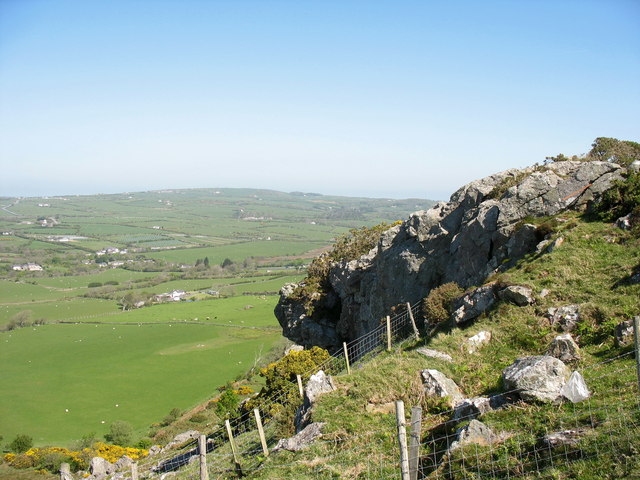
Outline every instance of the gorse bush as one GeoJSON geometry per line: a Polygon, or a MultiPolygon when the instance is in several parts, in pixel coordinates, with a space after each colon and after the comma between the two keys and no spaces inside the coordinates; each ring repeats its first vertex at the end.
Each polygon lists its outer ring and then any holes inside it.
{"type": "Polygon", "coordinates": [[[452,313],[452,304],[454,300],[462,295],[463,291],[455,282],[450,282],[442,285],[432,290],[424,300],[423,305],[423,313],[428,323],[435,324],[447,321],[452,313]]]}
{"type": "Polygon", "coordinates": [[[303,382],[308,381],[309,377],[331,357],[327,351],[318,347],[314,347],[308,350],[290,352],[279,360],[260,370],[260,375],[265,378],[265,385],[257,396],[246,401],[240,409],[243,414],[249,413],[255,408],[259,407],[265,400],[274,398],[278,400],[270,404],[270,410],[264,414],[270,416],[277,416],[281,419],[280,424],[280,433],[285,435],[293,432],[293,419],[295,411],[299,405],[300,401],[297,384],[297,375],[301,375],[303,382]]]}
{"type": "Polygon", "coordinates": [[[229,418],[234,417],[237,413],[239,402],[239,397],[235,390],[228,385],[217,400],[215,410],[216,414],[221,418],[229,418]]]}
{"type": "Polygon", "coordinates": [[[146,457],[148,453],[147,449],[125,447],[97,442],[92,446],[78,450],[71,450],[61,447],[30,448],[23,453],[11,453],[4,455],[3,460],[12,467],[19,469],[34,468],[57,473],[62,463],[69,463],[73,470],[87,470],[92,457],[100,457],[112,463],[126,455],[135,460],[146,457]]]}

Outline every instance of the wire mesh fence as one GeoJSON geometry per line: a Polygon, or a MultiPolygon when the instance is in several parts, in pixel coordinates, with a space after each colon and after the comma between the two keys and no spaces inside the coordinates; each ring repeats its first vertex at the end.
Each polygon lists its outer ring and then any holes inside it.
{"type": "MultiPolygon", "coordinates": [[[[502,392],[495,408],[483,414],[454,409],[425,416],[419,433],[419,452],[411,479],[470,479],[640,478],[640,461],[634,461],[640,447],[640,397],[637,384],[635,350],[580,370],[591,391],[591,396],[578,403],[527,404],[519,400],[516,392],[502,392]],[[471,439],[460,434],[475,420],[481,420],[489,430],[486,437],[471,439]],[[599,477],[598,469],[607,471],[599,477]]],[[[335,442],[336,446],[313,461],[303,455],[301,460],[270,462],[262,447],[255,418],[245,415],[231,420],[230,425],[236,452],[232,451],[228,433],[223,426],[207,435],[207,471],[210,479],[235,478],[242,475],[273,479],[290,478],[294,470],[296,478],[352,478],[374,480],[400,477],[399,448],[390,447],[387,455],[368,453],[359,447],[349,452],[340,441],[319,439],[315,444],[335,442]]],[[[335,352],[321,365],[306,373],[305,378],[319,370],[335,375],[346,371],[347,357],[352,366],[367,362],[390,346],[396,346],[415,333],[409,311],[418,319],[421,305],[417,304],[381,322],[379,326],[335,352]]],[[[168,460],[166,471],[177,471],[177,479],[200,479],[196,441],[184,445],[180,454],[168,460]]],[[[282,436],[277,418],[270,413],[288,394],[284,393],[265,399],[257,408],[263,419],[266,445],[271,452],[282,436]]],[[[370,441],[380,441],[373,436],[370,441]]]]}
{"type": "MultiPolygon", "coordinates": [[[[421,432],[422,443],[416,478],[425,479],[448,479],[618,478],[640,478],[639,463],[627,461],[635,455],[640,444],[640,398],[638,394],[634,351],[608,362],[596,364],[581,371],[587,383],[593,391],[590,397],[578,403],[564,402],[546,405],[530,405],[523,402],[507,403],[501,408],[479,416],[478,412],[460,416],[453,410],[428,418],[426,431],[421,432]],[[478,418],[484,423],[471,425],[478,418]]],[[[506,396],[518,392],[505,392],[506,396]]]]}
{"type": "MultiPolygon", "coordinates": [[[[242,461],[237,463],[230,446],[230,438],[224,426],[219,426],[207,435],[207,463],[210,478],[226,478],[258,469],[266,458],[262,450],[256,423],[250,414],[245,414],[232,419],[229,423],[237,449],[236,457],[242,461]]],[[[345,344],[345,348],[334,351],[326,361],[301,375],[305,379],[321,370],[329,374],[336,375],[346,371],[348,362],[355,366],[364,363],[387,349],[389,345],[395,346],[414,334],[411,317],[420,317],[421,301],[412,306],[408,304],[406,309],[381,321],[379,326],[359,337],[345,344]]],[[[153,470],[158,473],[179,472],[179,478],[200,478],[198,463],[198,449],[197,440],[187,442],[169,458],[156,464],[153,470]]],[[[280,439],[273,411],[287,399],[289,392],[285,392],[262,400],[256,408],[264,421],[265,437],[269,449],[273,449],[280,439]]],[[[296,408],[302,405],[303,400],[301,396],[296,408]]]]}

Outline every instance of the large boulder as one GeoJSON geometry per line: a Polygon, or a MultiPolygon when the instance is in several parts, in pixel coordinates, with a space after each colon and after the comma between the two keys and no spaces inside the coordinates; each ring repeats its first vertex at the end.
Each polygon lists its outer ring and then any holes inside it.
{"type": "Polygon", "coordinates": [[[512,364],[504,369],[502,375],[503,387],[508,391],[517,391],[523,400],[528,401],[553,402],[561,396],[562,389],[569,379],[571,372],[563,362],[551,356],[531,356],[518,359],[512,364]]]}
{"type": "MultiPolygon", "coordinates": [[[[565,161],[520,170],[512,169],[469,183],[454,193],[448,202],[439,203],[429,210],[417,212],[400,225],[394,226],[382,234],[376,246],[360,258],[330,264],[325,293],[312,293],[303,298],[293,294],[295,287],[284,287],[275,312],[286,336],[301,345],[317,345],[332,349],[340,348],[343,341],[350,341],[372,331],[396,304],[408,302],[413,304],[426,296],[432,289],[448,282],[454,282],[464,288],[483,284],[488,276],[505,268],[535,249],[543,234],[532,224],[522,223],[526,218],[550,216],[569,210],[585,210],[589,204],[596,202],[615,180],[621,179],[624,168],[609,162],[589,162],[565,161]],[[307,309],[304,305],[313,305],[313,309],[307,309]]],[[[473,298],[457,316],[457,322],[462,323],[473,319],[482,303],[491,302],[491,295],[487,292],[483,302],[473,298]]]]}
{"type": "Polygon", "coordinates": [[[459,388],[454,381],[447,377],[440,371],[433,369],[425,369],[420,372],[422,378],[425,396],[447,398],[451,407],[454,407],[458,402],[464,398],[459,388]]]}

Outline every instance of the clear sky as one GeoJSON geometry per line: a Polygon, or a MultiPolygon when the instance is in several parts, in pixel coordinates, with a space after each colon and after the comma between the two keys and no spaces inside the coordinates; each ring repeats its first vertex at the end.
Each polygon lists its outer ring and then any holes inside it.
{"type": "Polygon", "coordinates": [[[0,0],[0,196],[65,195],[195,187],[250,187],[358,196],[444,199],[465,182],[502,170],[529,165],[550,155],[586,153],[598,135],[640,142],[640,0],[524,0],[498,1],[212,0],[0,0]]]}

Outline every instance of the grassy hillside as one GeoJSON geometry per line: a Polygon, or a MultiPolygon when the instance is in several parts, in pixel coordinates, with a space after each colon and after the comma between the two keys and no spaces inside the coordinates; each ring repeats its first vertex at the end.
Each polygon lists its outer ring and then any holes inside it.
{"type": "MultiPolygon", "coordinates": [[[[326,423],[322,438],[309,448],[300,452],[276,452],[261,464],[248,454],[244,460],[247,477],[259,479],[290,478],[323,478],[366,479],[399,478],[399,454],[394,413],[373,413],[370,407],[383,407],[390,402],[403,399],[408,418],[412,405],[423,407],[423,428],[421,434],[421,474],[424,478],[453,479],[507,478],[588,479],[640,478],[640,462],[637,457],[640,417],[633,347],[617,347],[612,339],[615,324],[640,313],[640,285],[628,282],[640,264],[640,240],[606,223],[586,221],[570,213],[554,220],[555,236],[564,238],[564,243],[552,253],[529,256],[503,275],[488,280],[530,286],[536,294],[536,304],[522,308],[503,302],[465,328],[439,328],[431,338],[407,341],[363,364],[349,375],[342,373],[334,378],[339,390],[320,397],[313,411],[313,421],[326,423]],[[559,332],[545,317],[546,309],[573,303],[580,305],[581,319],[574,334],[581,348],[582,359],[570,365],[571,369],[581,371],[592,394],[591,399],[575,404],[531,404],[520,401],[503,409],[485,414],[479,419],[503,437],[491,446],[469,445],[448,456],[443,452],[453,440],[455,431],[470,421],[452,422],[449,408],[444,401],[424,396],[418,371],[427,368],[438,369],[455,381],[467,397],[489,395],[503,391],[500,379],[502,370],[518,357],[544,354],[550,342],[559,332]],[[545,434],[572,428],[582,433],[580,439],[574,446],[552,449],[541,442],[545,434]],[[465,340],[483,329],[493,334],[491,342],[472,355],[465,347],[465,340]],[[450,354],[454,359],[453,363],[427,358],[415,351],[423,345],[450,354]],[[539,295],[545,289],[550,290],[546,296],[539,295]]],[[[224,461],[211,456],[213,472],[228,468],[224,461]]]]}

